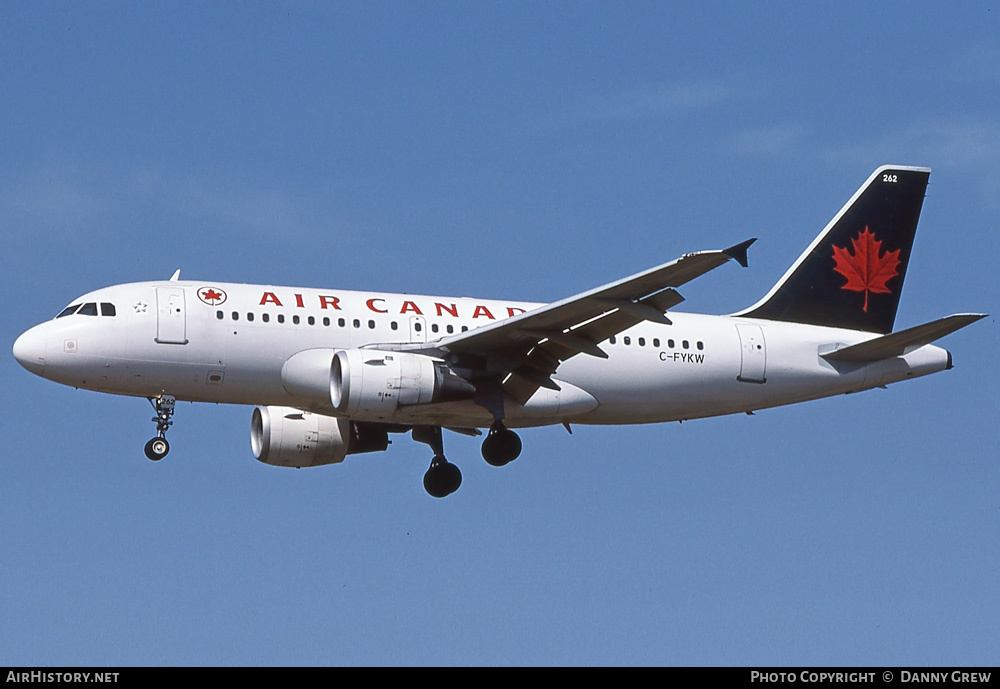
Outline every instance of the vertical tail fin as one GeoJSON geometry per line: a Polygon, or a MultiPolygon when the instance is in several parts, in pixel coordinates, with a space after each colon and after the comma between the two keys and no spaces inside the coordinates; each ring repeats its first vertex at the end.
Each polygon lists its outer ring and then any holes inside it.
{"type": "Polygon", "coordinates": [[[896,166],[884,166],[877,169],[762,300],[737,315],[763,319],[795,322],[881,333],[892,331],[905,274],[930,172],[927,168],[896,166]]]}

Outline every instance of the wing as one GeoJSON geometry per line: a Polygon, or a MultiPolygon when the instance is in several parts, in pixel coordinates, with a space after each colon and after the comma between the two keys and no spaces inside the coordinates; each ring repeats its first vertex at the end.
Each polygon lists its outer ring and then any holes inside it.
{"type": "Polygon", "coordinates": [[[562,362],[580,353],[607,358],[597,344],[643,321],[670,323],[664,312],[682,301],[683,297],[673,289],[733,259],[745,267],[747,263],[747,250],[755,238],[724,250],[708,251],[688,254],[676,260],[620,280],[483,327],[432,342],[403,345],[397,349],[451,355],[459,361],[467,361],[480,380],[500,381],[504,393],[523,405],[541,387],[560,389],[550,377],[562,362]]]}

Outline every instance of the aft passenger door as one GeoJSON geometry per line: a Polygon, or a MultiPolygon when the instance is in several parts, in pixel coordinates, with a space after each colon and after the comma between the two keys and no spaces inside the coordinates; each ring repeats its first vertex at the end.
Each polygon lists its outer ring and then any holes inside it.
{"type": "Polygon", "coordinates": [[[741,366],[738,381],[763,384],[766,380],[766,348],[762,329],[759,325],[737,324],[736,328],[738,332],[741,346],[741,366]]]}

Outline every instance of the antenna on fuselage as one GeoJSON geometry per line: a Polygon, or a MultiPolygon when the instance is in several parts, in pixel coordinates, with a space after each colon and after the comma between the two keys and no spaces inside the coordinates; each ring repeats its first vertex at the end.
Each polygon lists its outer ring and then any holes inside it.
{"type": "Polygon", "coordinates": [[[177,269],[173,274],[169,280],[169,281],[174,282],[175,282],[179,280],[180,273],[180,269],[177,269]]]}

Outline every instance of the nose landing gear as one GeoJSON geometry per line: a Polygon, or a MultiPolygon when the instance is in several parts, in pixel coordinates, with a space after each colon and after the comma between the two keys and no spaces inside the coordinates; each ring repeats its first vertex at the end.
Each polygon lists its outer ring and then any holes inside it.
{"type": "Polygon", "coordinates": [[[172,424],[171,418],[173,414],[176,401],[175,397],[167,395],[162,395],[156,398],[148,398],[156,413],[152,420],[156,424],[157,436],[149,440],[144,447],[144,452],[149,460],[158,461],[167,455],[169,451],[169,444],[165,437],[165,433],[172,424]]]}

